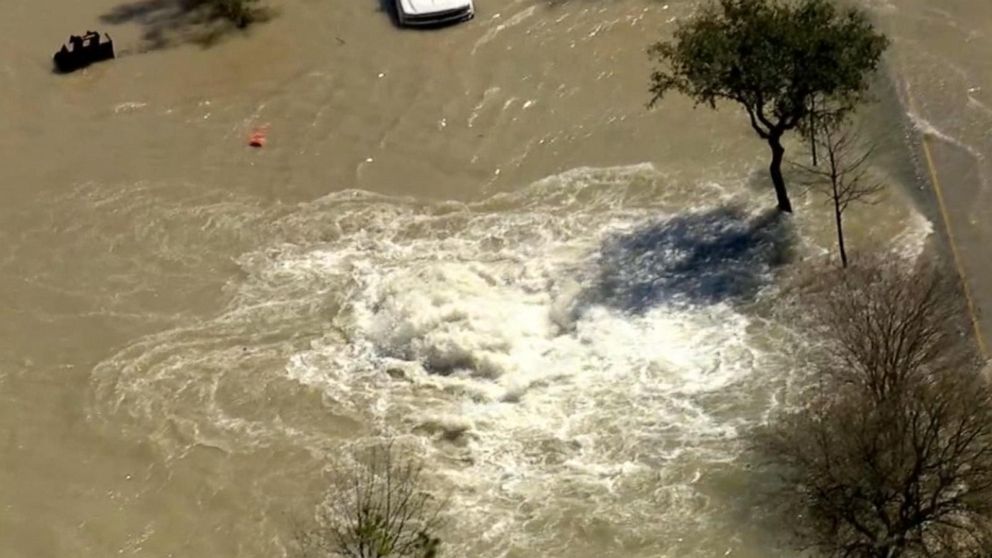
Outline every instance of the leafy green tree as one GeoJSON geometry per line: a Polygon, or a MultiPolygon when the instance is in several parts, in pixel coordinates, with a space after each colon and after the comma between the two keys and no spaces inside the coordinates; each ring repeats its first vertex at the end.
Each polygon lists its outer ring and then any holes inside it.
{"type": "Polygon", "coordinates": [[[792,4],[777,0],[720,0],[678,26],[672,41],[663,41],[650,46],[649,55],[661,65],[651,76],[652,106],[673,89],[690,97],[697,103],[716,108],[716,101],[730,100],[743,106],[757,135],[768,143],[772,152],[770,171],[780,211],[792,210],[781,168],[785,150],[782,140],[786,132],[806,127],[815,122],[827,123],[841,119],[863,101],[868,91],[869,79],[889,41],[876,31],[862,10],[855,8],[839,9],[829,0],[800,0],[792,4]]]}

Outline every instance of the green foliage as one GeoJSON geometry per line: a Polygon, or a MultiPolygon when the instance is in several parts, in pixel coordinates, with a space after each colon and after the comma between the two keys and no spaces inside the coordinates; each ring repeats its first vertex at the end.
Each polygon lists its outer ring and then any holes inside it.
{"type": "Polygon", "coordinates": [[[840,11],[828,0],[804,0],[796,6],[767,0],[720,0],[719,4],[708,6],[694,19],[678,28],[674,41],[654,44],[650,51],[656,59],[669,65],[669,69],[656,71],[652,76],[652,102],[657,102],[672,88],[712,107],[720,99],[737,101],[745,106],[763,128],[758,134],[768,134],[793,128],[803,120],[815,95],[826,101],[831,113],[847,113],[862,100],[868,88],[868,76],[875,70],[888,41],[876,32],[864,13],[853,8],[840,11]]]}
{"type": "Polygon", "coordinates": [[[839,9],[829,0],[801,0],[794,4],[778,0],[719,0],[677,28],[673,41],[655,43],[648,54],[661,65],[651,76],[652,106],[674,90],[714,109],[719,100],[735,101],[744,107],[757,134],[772,145],[773,151],[782,150],[780,139],[785,132],[801,127],[814,116],[821,122],[841,119],[866,97],[871,74],[877,67],[888,40],[876,31],[863,11],[855,8],[839,9]]]}

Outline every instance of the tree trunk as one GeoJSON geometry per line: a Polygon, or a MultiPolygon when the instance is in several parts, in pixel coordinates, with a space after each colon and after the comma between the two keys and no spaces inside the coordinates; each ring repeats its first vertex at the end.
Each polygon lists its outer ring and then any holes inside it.
{"type": "MultiPolygon", "coordinates": [[[[810,131],[810,140],[812,164],[814,167],[818,166],[818,161],[817,152],[815,131],[810,131]]],[[[811,126],[815,126],[815,124],[811,124],[811,126]]]]}
{"type": "Polygon", "coordinates": [[[838,241],[838,246],[843,268],[848,268],[848,261],[845,246],[842,224],[842,212],[835,199],[835,218],[838,241]]]}
{"type": "Polygon", "coordinates": [[[810,145],[811,149],[812,163],[814,167],[818,166],[817,148],[816,144],[817,136],[816,131],[815,104],[816,98],[814,95],[811,100],[810,118],[809,127],[810,125],[809,136],[810,145]]]}
{"type": "Polygon", "coordinates": [[[773,136],[768,139],[772,152],[772,160],[769,169],[777,197],[778,207],[779,211],[791,213],[792,207],[787,192],[786,187],[781,168],[784,157],[785,150],[780,141],[781,136],[773,136]]]}

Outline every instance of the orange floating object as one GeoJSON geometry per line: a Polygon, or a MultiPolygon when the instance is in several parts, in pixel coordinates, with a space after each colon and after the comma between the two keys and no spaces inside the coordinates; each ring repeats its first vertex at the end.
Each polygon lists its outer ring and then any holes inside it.
{"type": "Polygon", "coordinates": [[[260,148],[264,146],[266,142],[266,135],[267,127],[262,127],[254,130],[251,134],[249,138],[249,145],[253,147],[260,148]]]}

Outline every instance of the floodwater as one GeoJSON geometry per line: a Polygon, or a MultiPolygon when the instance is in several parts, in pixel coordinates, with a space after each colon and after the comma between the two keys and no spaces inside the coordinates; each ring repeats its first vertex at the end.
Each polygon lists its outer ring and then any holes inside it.
{"type": "MultiPolygon", "coordinates": [[[[272,21],[205,47],[186,41],[192,31],[156,0],[6,1],[0,46],[0,555],[7,557],[290,556],[294,530],[311,518],[329,479],[364,445],[387,436],[428,464],[430,488],[449,498],[446,556],[624,558],[793,555],[780,544],[788,531],[762,497],[770,475],[745,452],[747,430],[790,402],[801,385],[806,341],[796,329],[791,294],[805,267],[822,265],[833,249],[829,215],[820,197],[794,188],[795,218],[769,216],[773,196],[763,177],[767,153],[736,110],[708,111],[675,96],[648,112],[646,47],[693,10],[693,3],[638,0],[480,0],[475,21],[435,32],[400,31],[375,0],[285,0],[272,21]],[[49,55],[67,35],[91,28],[111,32],[122,57],[69,76],[52,75],[49,55]],[[264,125],[269,142],[260,150],[246,146],[249,133],[264,125]]],[[[895,42],[883,86],[871,119],[886,154],[875,171],[892,185],[881,205],[850,211],[850,245],[913,258],[931,244],[934,217],[901,192],[918,188],[903,123],[908,120],[972,151],[975,167],[988,171],[992,67],[977,53],[992,50],[992,10],[984,0],[902,1],[870,5],[895,42]],[[895,96],[908,85],[919,108],[909,120],[895,96]]]]}
{"type": "Polygon", "coordinates": [[[987,280],[992,274],[992,260],[989,256],[989,241],[992,237],[992,132],[992,59],[986,54],[992,51],[992,3],[957,0],[939,3],[893,2],[879,6],[897,43],[891,59],[901,99],[913,124],[927,136],[936,180],[941,186],[961,269],[969,288],[977,320],[976,327],[987,352],[992,340],[992,284],[987,280]]]}

